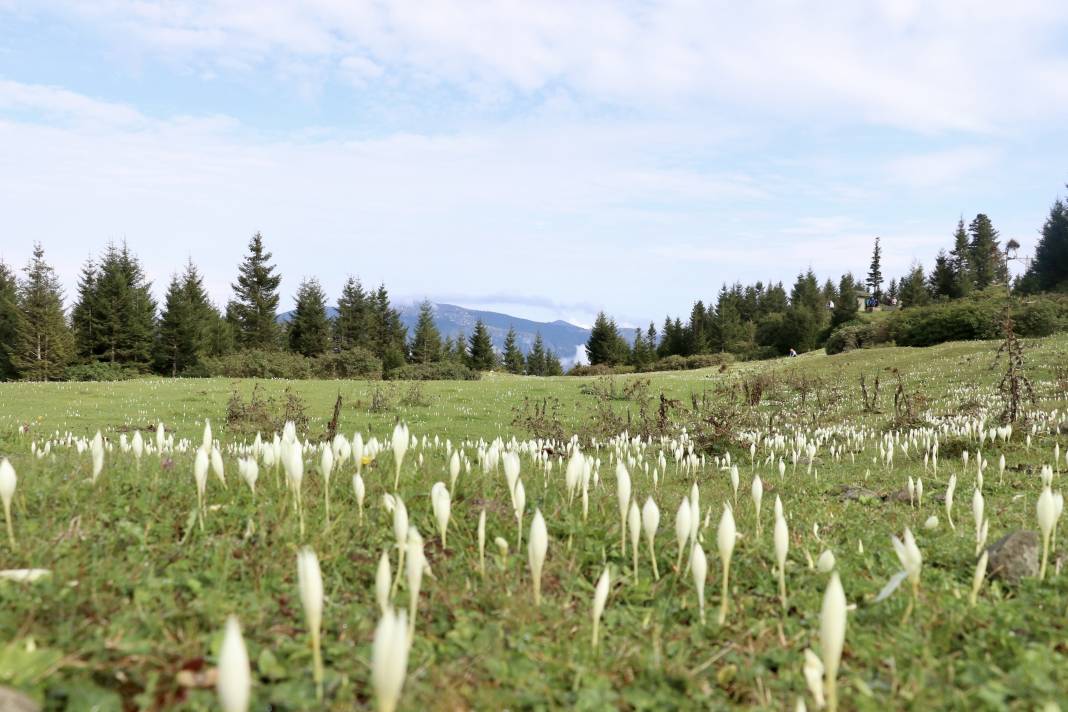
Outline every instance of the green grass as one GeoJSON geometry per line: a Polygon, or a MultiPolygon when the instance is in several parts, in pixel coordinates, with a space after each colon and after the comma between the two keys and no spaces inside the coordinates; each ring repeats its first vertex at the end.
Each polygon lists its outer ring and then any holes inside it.
{"type": "MultiPolygon", "coordinates": [[[[418,405],[400,404],[409,386],[348,382],[261,382],[273,396],[290,387],[307,402],[311,435],[323,432],[338,393],[342,396],[341,432],[386,439],[398,417],[429,443],[406,457],[399,491],[424,539],[434,579],[425,578],[401,709],[597,709],[792,708],[800,696],[814,709],[801,672],[804,648],[818,650],[819,609],[827,577],[807,565],[828,547],[835,555],[851,611],[839,684],[844,709],[1035,709],[1050,701],[1068,707],[1068,572],[1012,587],[988,581],[974,609],[967,605],[975,559],[971,499],[975,476],[951,450],[978,446],[943,434],[940,471],[924,473],[922,451],[896,452],[893,470],[873,461],[889,422],[898,370],[906,392],[924,395],[930,415],[939,421],[962,413],[996,415],[992,343],[954,343],[928,349],[886,348],[827,357],[821,354],[714,370],[650,375],[650,392],[689,404],[692,393],[724,400],[723,386],[765,373],[773,377],[770,396],[755,410],[739,406],[738,417],[774,425],[782,433],[808,432],[815,417],[825,437],[812,474],[788,464],[784,478],[740,445],[730,453],[742,468],[736,516],[740,533],[731,568],[731,606],[726,626],[716,625],[721,577],[714,533],[723,502],[732,499],[728,475],[709,463],[692,478],[670,464],[657,490],[640,466],[630,468],[637,502],[652,494],[662,513],[656,548],[661,579],[654,581],[643,539],[636,585],[629,551],[622,557],[611,446],[585,449],[602,460],[599,485],[591,486],[589,520],[567,502],[560,461],[547,477],[524,455],[525,531],[536,507],[544,511],[551,535],[540,608],[533,605],[525,548],[516,551],[516,525],[502,473],[461,475],[454,492],[447,550],[438,541],[428,497],[432,483],[448,479],[444,442],[447,437],[475,461],[478,440],[530,438],[511,421],[524,400],[558,399],[560,420],[569,433],[591,425],[597,379],[539,379],[492,375],[476,383],[424,383],[418,405]],[[701,537],[709,559],[708,623],[700,625],[692,579],[675,572],[674,512],[696,478],[710,523],[701,537]],[[899,567],[889,541],[909,526],[925,556],[919,605],[905,625],[906,585],[881,604],[872,600],[899,567]],[[772,513],[775,495],[782,497],[792,536],[786,574],[790,609],[781,611],[773,572],[772,513]],[[885,493],[901,490],[910,475],[926,484],[922,509],[891,501],[842,502],[837,491],[849,483],[885,493]],[[590,650],[590,608],[594,584],[606,561],[613,569],[613,587],[602,622],[600,651],[590,650]],[[840,389],[841,401],[821,408],[789,386],[803,375],[840,389]],[[883,380],[882,415],[862,413],[857,382],[861,373],[883,380]],[[952,471],[959,476],[952,532],[938,500],[952,471]],[[488,516],[487,575],[479,576],[476,525],[483,507],[488,516]],[[749,488],[755,470],[767,483],[759,535],[749,488]],[[845,446],[861,431],[867,435],[854,454],[832,459],[829,444],[845,446]],[[375,388],[391,388],[389,408],[370,412],[375,388]],[[512,551],[502,560],[492,544],[497,535],[509,541],[512,551]],[[930,514],[942,520],[934,532],[922,528],[930,514]]],[[[349,465],[331,479],[332,526],[323,527],[323,482],[309,464],[304,483],[307,529],[304,539],[279,474],[263,469],[255,498],[238,478],[234,456],[226,454],[228,488],[210,479],[205,531],[189,528],[196,501],[191,451],[170,455],[170,467],[148,454],[139,467],[116,446],[121,431],[163,421],[176,438],[199,442],[205,416],[224,446],[246,441],[223,425],[230,391],[251,392],[253,383],[215,380],[146,380],[108,384],[0,384],[0,448],[20,475],[14,510],[16,550],[0,541],[0,568],[43,567],[53,574],[33,584],[0,581],[0,671],[0,684],[24,690],[53,709],[215,709],[214,690],[181,687],[179,671],[212,667],[226,615],[239,615],[253,667],[255,709],[322,709],[315,701],[310,652],[296,585],[296,550],[308,543],[320,556],[327,598],[323,636],[328,710],[373,707],[369,646],[378,614],[372,587],[378,556],[393,543],[381,496],[392,489],[393,456],[385,451],[367,470],[366,520],[358,522],[349,465]],[[67,433],[88,439],[99,429],[116,444],[95,487],[89,483],[90,459],[66,444],[67,433]],[[52,439],[51,454],[34,459],[29,446],[52,439]]],[[[1008,445],[982,448],[989,462],[984,490],[991,542],[1015,528],[1035,529],[1036,465],[1050,462],[1057,436],[1045,432],[1046,418],[1028,450],[1020,427],[1008,445]],[[1000,482],[996,461],[1003,452],[1009,466],[1000,482]]],[[[1028,357],[1043,413],[1066,409],[1050,370],[1068,355],[1068,337],[1031,342],[1028,357]]],[[[636,403],[618,399],[610,407],[636,416],[636,403]]],[[[649,446],[642,458],[653,467],[660,443],[649,446]]],[[[394,604],[408,606],[403,582],[394,604]]],[[[620,388],[639,376],[619,376],[620,388]]]]}

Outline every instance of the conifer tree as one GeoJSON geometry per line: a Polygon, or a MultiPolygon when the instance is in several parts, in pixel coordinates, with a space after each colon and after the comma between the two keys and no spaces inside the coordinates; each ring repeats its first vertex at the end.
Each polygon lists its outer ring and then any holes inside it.
{"type": "Polygon", "coordinates": [[[954,236],[954,246],[950,254],[952,255],[951,265],[954,275],[954,287],[949,297],[958,298],[968,295],[975,287],[975,275],[969,238],[962,218],[960,218],[954,236]]]}
{"type": "Polygon", "coordinates": [[[326,295],[317,279],[311,278],[302,280],[295,298],[295,309],[288,327],[288,339],[289,349],[306,357],[316,357],[326,352],[330,345],[331,328],[326,311],[326,295]]]}
{"type": "Polygon", "coordinates": [[[907,276],[899,282],[899,296],[901,307],[906,308],[926,305],[931,298],[927,288],[927,281],[922,266],[917,263],[912,268],[907,276]]]}
{"type": "Polygon", "coordinates": [[[940,250],[935,260],[935,264],[928,278],[928,290],[931,296],[936,299],[951,299],[957,294],[957,282],[952,259],[944,250],[940,250]]]}
{"type": "Polygon", "coordinates": [[[899,287],[896,278],[892,278],[889,284],[885,296],[887,304],[896,304],[899,296],[899,287]]]}
{"type": "Polygon", "coordinates": [[[848,322],[856,318],[859,310],[857,294],[859,286],[851,273],[846,273],[840,279],[835,300],[835,305],[832,315],[831,326],[835,327],[848,322]]]}
{"type": "Polygon", "coordinates": [[[62,378],[66,367],[74,356],[74,342],[63,312],[63,297],[61,287],[52,267],[44,260],[44,251],[40,244],[36,244],[30,261],[24,270],[26,277],[19,283],[18,296],[18,319],[15,346],[11,354],[11,361],[23,379],[47,381],[62,378]]]}
{"type": "Polygon", "coordinates": [[[86,263],[79,282],[79,299],[72,312],[72,322],[75,334],[79,341],[77,350],[82,357],[91,360],[127,365],[140,369],[146,369],[152,361],[155,344],[155,301],[139,260],[130,251],[125,243],[121,248],[109,243],[99,264],[86,263]]]}
{"type": "Polygon", "coordinates": [[[1041,236],[1036,247],[1035,257],[1028,271],[1028,277],[1039,291],[1062,290],[1068,288],[1068,208],[1062,200],[1058,199],[1054,203],[1043,226],[1041,236]]]}
{"type": "Polygon", "coordinates": [[[156,346],[156,360],[157,370],[175,377],[196,365],[213,351],[213,330],[221,320],[204,289],[202,277],[190,259],[183,274],[173,276],[167,291],[160,317],[158,338],[156,346]]]}
{"type": "Polygon", "coordinates": [[[707,320],[705,307],[702,300],[698,300],[692,307],[689,323],[686,332],[683,349],[683,355],[695,355],[707,351],[708,335],[704,332],[707,320]]]}
{"type": "Polygon", "coordinates": [[[543,375],[546,376],[558,376],[563,375],[563,368],[560,360],[556,353],[550,349],[546,353],[544,363],[545,365],[543,375]]]}
{"type": "Polygon", "coordinates": [[[881,269],[881,259],[882,253],[880,243],[880,238],[876,237],[871,260],[870,267],[866,283],[870,292],[876,299],[881,301],[883,276],[881,269]]]}
{"type": "Polygon", "coordinates": [[[361,347],[372,350],[374,328],[371,322],[371,311],[367,294],[359,280],[351,276],[346,280],[337,304],[337,314],[333,324],[333,335],[336,349],[340,351],[361,347]]]}
{"type": "Polygon", "coordinates": [[[547,375],[546,352],[543,339],[539,331],[537,332],[531,348],[526,358],[526,374],[536,376],[543,376],[547,375]]]}
{"type": "Polygon", "coordinates": [[[971,260],[973,266],[974,280],[976,288],[981,290],[995,283],[1003,283],[1007,281],[1007,269],[1000,248],[998,234],[987,215],[979,213],[969,226],[969,244],[971,260]]]}
{"type": "Polygon", "coordinates": [[[424,300],[420,305],[418,318],[409,351],[413,362],[423,364],[439,361],[442,357],[442,344],[440,332],[435,324],[433,306],[429,300],[424,300]]]}
{"type": "Polygon", "coordinates": [[[609,318],[603,311],[597,315],[585,348],[588,361],[592,365],[602,364],[613,365],[626,363],[630,360],[629,347],[622,337],[614,320],[609,318]]]}
{"type": "Polygon", "coordinates": [[[0,380],[12,380],[18,377],[18,373],[12,358],[17,339],[19,314],[18,309],[18,281],[13,271],[4,263],[0,260],[0,380]]]}
{"type": "Polygon", "coordinates": [[[228,306],[228,316],[234,325],[238,342],[245,348],[274,349],[279,345],[279,327],[277,323],[277,310],[279,303],[278,289],[281,282],[281,275],[275,273],[275,266],[269,263],[273,255],[265,250],[262,235],[258,231],[249,242],[248,253],[239,267],[238,281],[232,284],[234,297],[228,306]]]}
{"type": "Polygon", "coordinates": [[[496,354],[494,353],[490,334],[484,322],[480,319],[476,323],[474,330],[469,339],[468,360],[469,367],[475,370],[482,371],[493,370],[497,364],[496,354]]]}
{"type": "Polygon", "coordinates": [[[639,369],[655,360],[655,352],[640,329],[637,330],[631,352],[631,364],[639,369]]]}
{"type": "Polygon", "coordinates": [[[76,302],[71,311],[71,323],[78,357],[87,360],[94,360],[99,336],[101,312],[97,307],[97,292],[96,288],[97,268],[91,257],[84,264],[78,281],[76,302]]]}
{"type": "MultiPolygon", "coordinates": [[[[735,350],[742,340],[742,321],[735,298],[725,285],[721,288],[718,298],[714,323],[715,327],[713,337],[710,342],[711,349],[716,352],[725,352],[735,350]]],[[[666,335],[662,342],[668,341],[666,335]]],[[[785,293],[783,297],[785,302],[785,293]]]]}
{"type": "Polygon", "coordinates": [[[521,351],[518,346],[516,333],[514,327],[510,327],[504,342],[503,358],[502,360],[505,370],[514,374],[522,374],[525,369],[525,360],[521,351]]]}
{"type": "Polygon", "coordinates": [[[457,335],[454,341],[454,349],[450,359],[466,365],[468,356],[467,347],[467,338],[462,329],[457,335]]]}
{"type": "Polygon", "coordinates": [[[371,298],[370,305],[372,328],[372,351],[382,360],[384,370],[389,371],[404,364],[407,338],[406,328],[402,324],[399,312],[392,307],[385,285],[381,284],[371,298]]]}

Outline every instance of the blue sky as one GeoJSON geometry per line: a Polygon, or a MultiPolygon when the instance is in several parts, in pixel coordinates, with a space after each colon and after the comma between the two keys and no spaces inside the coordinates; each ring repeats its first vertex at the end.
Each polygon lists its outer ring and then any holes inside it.
{"type": "Polygon", "coordinates": [[[189,256],[202,268],[214,297],[222,302],[251,232],[262,231],[283,272],[286,307],[302,276],[316,275],[333,294],[350,272],[407,300],[425,297],[536,318],[588,323],[600,308],[631,324],[687,312],[694,298],[712,299],[723,281],[785,280],[811,265],[821,277],[865,272],[873,238],[883,236],[887,275],[898,275],[948,245],[958,216],[987,212],[1001,232],[1031,249],[1051,201],[1064,193],[1068,175],[1068,19],[1058,2],[689,2],[460,2],[456,0],[193,2],[0,0],[0,257],[19,266],[39,240],[70,289],[82,262],[112,240],[126,240],[142,258],[159,291],[189,256]]]}

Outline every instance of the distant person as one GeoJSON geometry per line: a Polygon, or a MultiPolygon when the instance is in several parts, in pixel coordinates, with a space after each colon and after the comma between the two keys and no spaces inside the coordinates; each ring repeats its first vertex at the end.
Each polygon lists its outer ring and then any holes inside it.
{"type": "Polygon", "coordinates": [[[798,354],[794,348],[790,348],[789,351],[789,357],[796,357],[799,355],[798,354]]]}

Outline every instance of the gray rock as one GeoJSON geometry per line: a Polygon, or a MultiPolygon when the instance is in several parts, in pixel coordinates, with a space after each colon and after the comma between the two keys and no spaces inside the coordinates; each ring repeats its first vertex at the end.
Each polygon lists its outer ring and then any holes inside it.
{"type": "Polygon", "coordinates": [[[862,503],[870,503],[880,501],[881,497],[874,491],[858,486],[847,486],[837,495],[841,501],[858,501],[862,503]]]}
{"type": "Polygon", "coordinates": [[[911,499],[907,488],[901,489],[901,490],[891,493],[886,497],[893,502],[908,504],[914,500],[914,496],[911,499]]]}
{"type": "Polygon", "coordinates": [[[1040,550],[1040,539],[1037,533],[1027,530],[1017,530],[1007,534],[988,547],[988,575],[993,579],[998,579],[1013,585],[1018,584],[1024,577],[1036,577],[1039,572],[1040,550]]]}
{"type": "Polygon", "coordinates": [[[20,692],[4,687],[0,687],[0,711],[7,712],[40,712],[41,707],[33,700],[20,692]]]}

